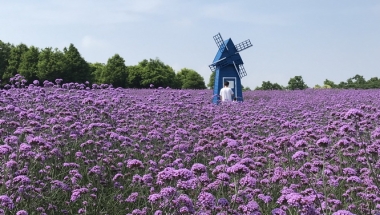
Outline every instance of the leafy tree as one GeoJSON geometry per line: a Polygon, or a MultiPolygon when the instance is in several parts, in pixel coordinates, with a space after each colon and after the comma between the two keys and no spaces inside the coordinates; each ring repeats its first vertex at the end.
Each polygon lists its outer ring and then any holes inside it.
{"type": "Polygon", "coordinates": [[[262,82],[262,86],[255,89],[260,90],[283,90],[283,87],[277,83],[272,83],[269,81],[265,82],[265,81],[262,82]]]}
{"type": "Polygon", "coordinates": [[[53,50],[49,47],[42,50],[39,55],[39,61],[38,59],[37,70],[38,68],[36,75],[41,81],[48,80],[53,82],[56,79],[60,78],[64,79],[63,72],[65,64],[65,57],[63,53],[59,50],[57,48],[53,50]]]}
{"type": "Polygon", "coordinates": [[[11,48],[10,53],[8,59],[8,64],[4,74],[2,75],[3,80],[9,80],[9,78],[13,77],[17,74],[21,60],[23,54],[28,51],[28,47],[24,44],[21,43],[21,44],[11,48]]]}
{"type": "Polygon", "coordinates": [[[99,84],[104,83],[102,79],[102,75],[105,67],[105,64],[97,62],[98,63],[89,63],[90,70],[91,72],[91,76],[90,80],[91,82],[99,84]]]}
{"type": "Polygon", "coordinates": [[[185,68],[182,68],[176,75],[178,82],[179,80],[180,88],[185,89],[206,89],[205,83],[203,77],[193,70],[185,68]]]}
{"type": "Polygon", "coordinates": [[[2,78],[8,66],[8,61],[10,53],[10,52],[13,47],[11,44],[7,43],[5,43],[0,40],[0,78],[2,78]]]}
{"type": "Polygon", "coordinates": [[[367,82],[366,85],[368,89],[379,89],[380,87],[380,79],[376,77],[374,77],[370,78],[367,82]]]}
{"type": "Polygon", "coordinates": [[[343,81],[341,81],[338,85],[337,87],[341,89],[347,89],[348,87],[347,83],[343,81]]]}
{"type": "Polygon", "coordinates": [[[327,85],[331,87],[331,88],[335,88],[338,86],[332,81],[327,79],[324,81],[324,85],[327,85]]]}
{"type": "Polygon", "coordinates": [[[242,87],[242,91],[250,91],[252,90],[248,87],[242,87]]]}
{"type": "Polygon", "coordinates": [[[89,80],[91,75],[91,71],[89,65],[80,54],[76,47],[72,44],[70,44],[68,49],[64,48],[65,63],[65,67],[63,77],[65,82],[73,82],[84,83],[84,82],[89,80]]]}
{"type": "Polygon", "coordinates": [[[25,77],[25,79],[29,82],[27,83],[32,83],[32,81],[37,79],[37,75],[39,56],[40,52],[38,48],[33,46],[31,46],[22,56],[18,71],[19,74],[25,77]]]}
{"type": "Polygon", "coordinates": [[[307,88],[307,86],[304,82],[302,76],[295,76],[295,77],[290,79],[288,83],[288,89],[292,90],[296,90],[297,89],[302,90],[307,88]]]}
{"type": "Polygon", "coordinates": [[[109,58],[105,67],[103,71],[102,72],[102,79],[103,83],[111,84],[115,87],[127,87],[126,79],[128,75],[126,66],[125,65],[125,61],[119,54],[115,54],[113,57],[109,58]]]}
{"type": "Polygon", "coordinates": [[[175,73],[173,69],[169,66],[164,64],[163,62],[158,59],[150,59],[149,61],[147,60],[143,60],[143,61],[138,64],[140,65],[142,69],[140,86],[145,88],[149,87],[151,83],[155,86],[162,87],[168,87],[166,86],[172,87],[172,88],[176,86],[175,77],[175,73]]]}
{"type": "Polygon", "coordinates": [[[208,85],[206,86],[209,87],[211,89],[213,89],[215,80],[215,76],[216,72],[215,71],[211,73],[208,85]]]}
{"type": "Polygon", "coordinates": [[[143,66],[140,65],[141,61],[138,65],[133,66],[129,66],[128,69],[128,74],[127,81],[130,87],[133,88],[142,88],[141,81],[142,83],[142,80],[143,66]]]}

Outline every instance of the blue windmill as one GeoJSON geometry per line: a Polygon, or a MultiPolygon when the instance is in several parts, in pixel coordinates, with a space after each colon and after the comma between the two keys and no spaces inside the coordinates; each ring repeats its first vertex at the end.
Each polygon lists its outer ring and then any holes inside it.
{"type": "MultiPolygon", "coordinates": [[[[243,61],[239,53],[240,52],[252,46],[252,45],[249,39],[238,44],[234,45],[233,41],[230,39],[224,41],[219,33],[213,37],[219,49],[214,59],[213,63],[209,66],[213,73],[215,71],[214,95],[219,95],[220,90],[224,86],[224,82],[229,82],[229,87],[233,90],[234,94],[238,101],[243,101],[242,92],[241,82],[241,78],[247,75],[243,65],[243,61]]],[[[213,103],[217,104],[220,98],[215,96],[213,99],[213,103]]]]}

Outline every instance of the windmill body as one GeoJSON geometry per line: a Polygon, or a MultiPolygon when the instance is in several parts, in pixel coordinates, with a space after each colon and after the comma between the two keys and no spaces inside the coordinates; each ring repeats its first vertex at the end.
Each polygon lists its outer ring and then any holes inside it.
{"type": "MultiPolygon", "coordinates": [[[[250,41],[248,40],[245,41],[236,45],[235,45],[231,39],[223,40],[220,34],[217,34],[214,39],[219,49],[211,65],[209,65],[210,69],[215,72],[214,95],[219,95],[220,90],[224,87],[224,82],[228,81],[230,87],[234,93],[234,97],[236,97],[238,101],[243,101],[241,82],[241,78],[247,75],[244,68],[242,59],[239,53],[241,51],[252,46],[250,41]]],[[[221,99],[217,96],[213,96],[213,103],[217,104],[221,99]]]]}

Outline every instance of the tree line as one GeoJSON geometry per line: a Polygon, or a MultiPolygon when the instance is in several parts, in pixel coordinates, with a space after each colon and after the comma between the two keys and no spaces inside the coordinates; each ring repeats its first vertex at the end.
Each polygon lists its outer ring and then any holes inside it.
{"type": "Polygon", "coordinates": [[[136,65],[126,66],[124,60],[118,53],[108,59],[107,63],[91,63],[86,61],[81,55],[76,47],[72,44],[62,50],[55,48],[48,47],[43,49],[33,46],[28,46],[22,43],[18,45],[6,43],[0,40],[0,79],[2,79],[2,85],[9,83],[11,78],[18,74],[24,77],[27,83],[31,84],[34,80],[54,82],[57,79],[63,79],[63,83],[82,83],[89,82],[95,84],[112,84],[113,87],[134,88],[149,88],[152,84],[157,87],[168,87],[178,89],[206,89],[206,85],[202,76],[192,69],[184,68],[177,72],[171,67],[158,59],[144,59],[136,65]]]}
{"type": "MultiPolygon", "coordinates": [[[[380,79],[377,77],[373,77],[367,80],[362,76],[357,74],[346,81],[342,81],[338,84],[336,84],[332,81],[327,79],[324,81],[322,86],[317,84],[312,88],[317,89],[380,89],[380,79]]],[[[256,87],[255,90],[301,90],[309,88],[305,83],[302,76],[295,76],[289,80],[287,86],[282,86],[277,83],[272,83],[269,81],[263,81],[261,86],[256,87]]]]}

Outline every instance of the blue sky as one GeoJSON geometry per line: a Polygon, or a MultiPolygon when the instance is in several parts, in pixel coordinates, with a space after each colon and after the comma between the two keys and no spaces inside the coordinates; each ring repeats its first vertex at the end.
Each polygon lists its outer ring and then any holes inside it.
{"type": "Polygon", "coordinates": [[[75,0],[0,0],[0,40],[16,44],[23,43],[41,48],[50,47],[62,49],[73,43],[87,61],[106,63],[109,58],[118,52],[125,60],[127,65],[134,65],[143,59],[158,58],[178,71],[184,67],[194,69],[204,77],[207,84],[210,73],[209,67],[217,51],[217,47],[212,37],[220,31],[224,39],[232,38],[235,44],[247,39],[251,40],[253,46],[241,53],[248,75],[242,79],[243,85],[252,88],[261,85],[262,81],[276,82],[285,86],[290,78],[300,74],[309,86],[323,83],[326,78],[336,82],[345,81],[356,74],[362,75],[367,79],[376,76],[380,78],[380,1],[334,0],[274,0],[268,1],[244,0],[209,0],[75,0]]]}

